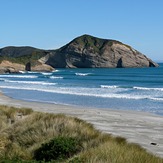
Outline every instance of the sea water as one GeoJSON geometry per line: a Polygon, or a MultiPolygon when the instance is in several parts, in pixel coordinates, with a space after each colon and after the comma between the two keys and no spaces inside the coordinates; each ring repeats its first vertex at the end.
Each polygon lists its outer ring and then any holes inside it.
{"type": "Polygon", "coordinates": [[[112,69],[108,68],[76,69],[58,69],[55,71],[50,73],[40,72],[21,72],[21,74],[8,74],[0,75],[0,88],[4,94],[12,98],[30,101],[34,101],[51,103],[69,105],[74,105],[82,107],[112,109],[133,110],[150,112],[158,114],[163,116],[163,64],[158,64],[161,66],[157,68],[120,68],[112,69]]]}

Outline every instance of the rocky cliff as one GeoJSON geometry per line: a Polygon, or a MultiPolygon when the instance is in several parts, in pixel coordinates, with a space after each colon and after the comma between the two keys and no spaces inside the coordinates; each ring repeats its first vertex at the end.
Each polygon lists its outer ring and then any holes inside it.
{"type": "Polygon", "coordinates": [[[122,43],[116,40],[102,39],[87,35],[84,35],[76,38],[66,45],[56,50],[44,50],[38,49],[31,47],[7,47],[0,49],[0,73],[5,72],[17,72],[21,70],[34,71],[52,71],[56,68],[117,68],[140,67],[156,67],[159,65],[153,61],[130,46],[122,43]]]}
{"type": "Polygon", "coordinates": [[[31,47],[17,47],[9,46],[11,47],[7,47],[0,49],[0,73],[18,73],[21,71],[52,71],[55,69],[49,65],[45,64],[45,60],[44,60],[40,58],[46,58],[46,56],[49,52],[49,51],[38,49],[31,47]]]}
{"type": "Polygon", "coordinates": [[[45,62],[53,67],[82,68],[90,68],[94,67],[101,68],[99,67],[108,68],[118,68],[139,67],[156,67],[159,65],[156,63],[128,45],[126,45],[118,41],[114,40],[102,39],[94,37],[88,35],[84,35],[82,36],[77,38],[72,41],[68,44],[53,52],[49,55],[49,59],[45,62]]]}
{"type": "Polygon", "coordinates": [[[25,66],[22,64],[15,63],[5,60],[3,60],[0,64],[0,71],[1,75],[3,73],[16,73],[17,72],[18,73],[20,71],[24,71],[25,70],[25,66]]]}

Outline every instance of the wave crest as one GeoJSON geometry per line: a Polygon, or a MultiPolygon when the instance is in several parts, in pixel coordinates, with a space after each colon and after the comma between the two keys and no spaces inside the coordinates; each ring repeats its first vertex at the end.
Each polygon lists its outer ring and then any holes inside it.
{"type": "Polygon", "coordinates": [[[11,78],[38,78],[38,76],[34,75],[0,75],[0,77],[11,78]]]}
{"type": "Polygon", "coordinates": [[[154,88],[140,87],[133,87],[133,89],[141,90],[154,91],[163,91],[163,88],[154,88]]]}
{"type": "Polygon", "coordinates": [[[119,86],[114,85],[110,86],[112,85],[101,85],[101,88],[112,88],[110,89],[115,88],[119,88],[119,86]]]}
{"type": "Polygon", "coordinates": [[[104,98],[110,98],[110,99],[114,98],[119,99],[142,100],[148,100],[159,101],[163,101],[163,98],[159,97],[154,97],[150,95],[144,95],[124,94],[108,93],[104,93],[100,92],[100,89],[96,89],[95,91],[92,91],[92,89],[74,88],[60,88],[56,87],[55,89],[40,88],[34,87],[29,87],[11,86],[0,86],[0,88],[13,89],[27,90],[36,91],[47,92],[52,93],[67,94],[71,95],[84,96],[104,98]]]}
{"type": "Polygon", "coordinates": [[[63,79],[63,77],[61,76],[50,76],[51,79],[63,79]]]}
{"type": "Polygon", "coordinates": [[[55,85],[58,83],[51,83],[39,81],[17,81],[5,80],[5,82],[14,83],[26,84],[30,84],[41,85],[55,85]]]}
{"type": "Polygon", "coordinates": [[[88,76],[89,75],[93,73],[75,73],[76,76],[88,76]]]}

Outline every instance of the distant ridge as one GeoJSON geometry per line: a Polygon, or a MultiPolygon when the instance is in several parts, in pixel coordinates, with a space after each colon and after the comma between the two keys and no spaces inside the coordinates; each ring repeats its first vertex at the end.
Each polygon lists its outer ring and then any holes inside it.
{"type": "MultiPolygon", "coordinates": [[[[158,67],[158,64],[154,62],[141,53],[134,49],[130,46],[116,40],[107,39],[103,39],[88,35],[85,34],[74,39],[70,42],[64,46],[56,50],[45,50],[27,46],[21,47],[17,47],[11,46],[0,49],[0,62],[2,63],[5,61],[22,65],[25,67],[24,70],[51,71],[55,68],[117,68],[140,67],[158,67]]],[[[6,71],[11,71],[4,65],[0,64],[0,70],[5,72],[6,71]]],[[[18,69],[14,71],[14,66],[10,68],[11,63],[9,67],[13,72],[19,71],[18,69]]]]}

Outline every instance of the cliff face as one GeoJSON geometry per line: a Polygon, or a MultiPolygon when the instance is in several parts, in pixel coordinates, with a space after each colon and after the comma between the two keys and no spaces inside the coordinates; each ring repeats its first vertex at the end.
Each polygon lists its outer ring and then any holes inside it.
{"type": "Polygon", "coordinates": [[[1,75],[3,73],[18,73],[20,71],[24,71],[25,70],[25,66],[21,64],[15,63],[9,62],[11,61],[3,60],[0,64],[0,71],[1,75]]]}
{"type": "Polygon", "coordinates": [[[44,63],[44,62],[45,61],[40,59],[43,58],[49,53],[49,51],[38,49],[31,47],[15,47],[9,46],[11,47],[7,47],[0,49],[0,73],[19,73],[19,71],[52,71],[55,69],[52,67],[44,63]]]}
{"type": "Polygon", "coordinates": [[[88,35],[84,35],[82,36],[77,38],[72,41],[68,44],[52,53],[49,55],[49,59],[45,62],[53,67],[61,67],[66,68],[64,67],[73,68],[90,68],[94,67],[117,68],[140,67],[156,67],[159,65],[150,59],[133,48],[118,41],[114,40],[101,39],[97,38],[88,35]]]}
{"type": "Polygon", "coordinates": [[[128,45],[126,45],[118,41],[114,40],[102,39],[87,35],[84,35],[76,38],[66,45],[56,50],[44,50],[38,49],[31,47],[8,47],[0,49],[0,73],[5,72],[16,72],[25,70],[32,71],[52,71],[56,68],[117,68],[140,67],[156,67],[159,65],[128,45]]]}
{"type": "Polygon", "coordinates": [[[20,71],[36,71],[47,72],[52,71],[55,69],[50,66],[46,64],[42,63],[38,61],[39,62],[35,62],[33,63],[29,62],[25,65],[17,63],[14,63],[10,61],[4,60],[0,63],[0,74],[7,73],[20,73],[20,71]]]}

